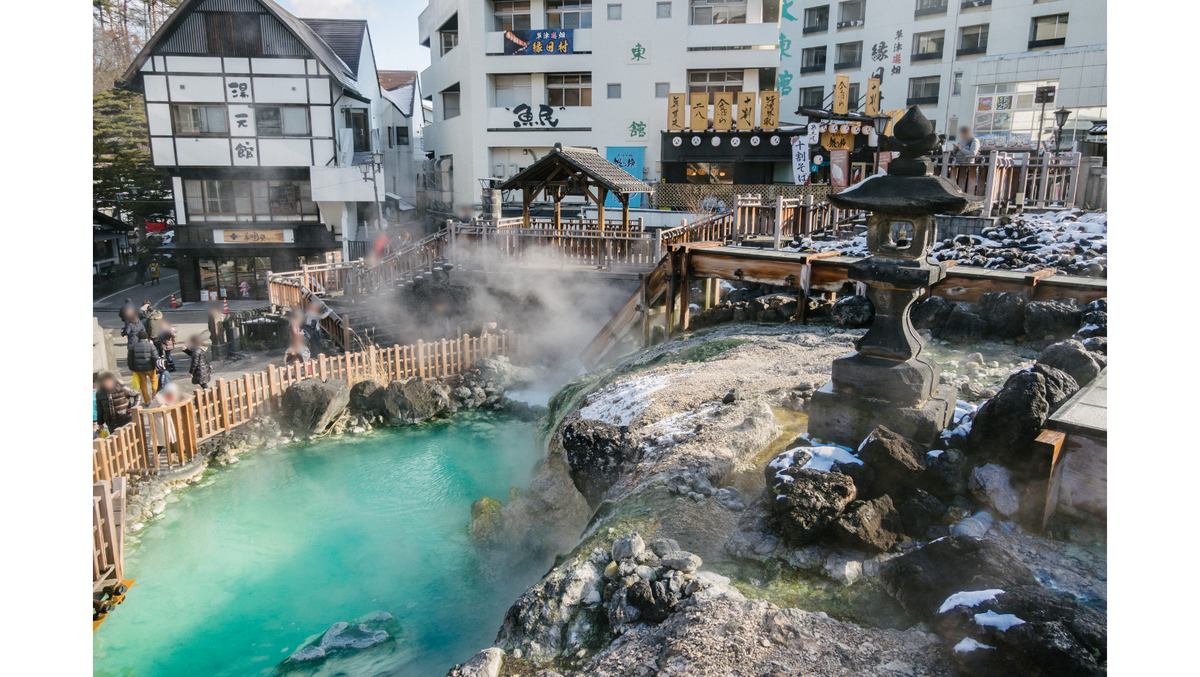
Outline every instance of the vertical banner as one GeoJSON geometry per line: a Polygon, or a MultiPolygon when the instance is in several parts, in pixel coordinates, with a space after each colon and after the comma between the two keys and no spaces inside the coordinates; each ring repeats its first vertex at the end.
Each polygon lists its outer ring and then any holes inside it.
{"type": "Polygon", "coordinates": [[[846,187],[848,183],[850,167],[849,154],[849,150],[841,149],[830,151],[830,165],[831,187],[846,187]]]}
{"type": "Polygon", "coordinates": [[[685,107],[686,95],[682,93],[670,93],[668,96],[668,129],[674,131],[683,130],[685,127],[685,107]]]}
{"type": "Polygon", "coordinates": [[[880,107],[880,92],[881,78],[869,78],[868,83],[864,111],[866,115],[871,116],[878,115],[880,107]]]}
{"type": "MultiPolygon", "coordinates": [[[[606,146],[606,159],[640,180],[643,176],[643,171],[645,147],[639,146],[606,146]]],[[[611,192],[605,199],[605,208],[620,208],[620,203],[611,192]]],[[[630,208],[641,206],[642,194],[630,195],[630,208]]]]}
{"type": "Polygon", "coordinates": [[[779,91],[764,91],[760,93],[761,107],[761,119],[760,128],[764,130],[774,130],[778,128],[779,112],[779,91]]]}
{"type": "Polygon", "coordinates": [[[690,127],[691,131],[701,132],[707,131],[708,125],[708,102],[709,94],[706,92],[694,92],[690,94],[690,127]]]}
{"type": "Polygon", "coordinates": [[[810,154],[808,138],[804,136],[791,136],[792,152],[792,160],[794,183],[797,185],[808,185],[810,177],[810,154]]]}
{"type": "Polygon", "coordinates": [[[844,115],[848,113],[849,109],[849,88],[850,84],[848,75],[840,74],[836,76],[836,83],[834,88],[834,92],[832,112],[838,115],[844,115]]]}
{"type": "Polygon", "coordinates": [[[733,109],[734,93],[730,92],[720,92],[714,94],[713,125],[714,130],[728,131],[732,129],[733,115],[733,109]]]}
{"type": "Polygon", "coordinates": [[[810,122],[807,127],[807,141],[810,146],[819,144],[820,140],[820,125],[815,122],[810,122]]]}
{"type": "Polygon", "coordinates": [[[736,97],[737,103],[737,129],[743,131],[754,129],[756,120],[755,112],[756,92],[738,92],[736,97]]]}

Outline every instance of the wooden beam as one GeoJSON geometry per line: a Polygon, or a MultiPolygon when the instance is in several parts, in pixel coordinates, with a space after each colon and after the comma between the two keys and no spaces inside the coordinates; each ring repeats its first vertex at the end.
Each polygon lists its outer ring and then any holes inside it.
{"type": "Polygon", "coordinates": [[[1046,479],[1033,482],[1026,492],[1036,494],[1028,498],[1039,499],[1032,503],[1032,507],[1041,506],[1040,524],[1034,524],[1039,530],[1044,530],[1054,513],[1058,499],[1058,492],[1061,481],[1061,472],[1057,478],[1055,472],[1061,458],[1063,446],[1067,436],[1062,432],[1046,429],[1040,432],[1033,444],[1033,455],[1035,464],[1042,470],[1042,475],[1046,479]]]}
{"type": "Polygon", "coordinates": [[[665,332],[666,340],[670,340],[674,332],[674,323],[675,319],[674,306],[674,302],[678,285],[676,279],[677,268],[676,259],[676,249],[670,248],[666,256],[667,266],[666,274],[667,280],[667,289],[665,315],[666,321],[665,332]]]}
{"type": "Polygon", "coordinates": [[[690,323],[690,297],[689,250],[687,247],[681,247],[678,255],[680,262],[680,332],[683,333],[688,331],[690,323]]]}

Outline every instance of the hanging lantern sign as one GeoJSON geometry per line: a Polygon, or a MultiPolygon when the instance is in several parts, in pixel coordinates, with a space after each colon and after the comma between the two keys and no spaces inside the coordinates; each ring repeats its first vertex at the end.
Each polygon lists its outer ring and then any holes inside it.
{"type": "Polygon", "coordinates": [[[850,130],[852,134],[856,135],[860,134],[862,130],[861,128],[861,124],[855,123],[851,125],[851,130],[850,130]]]}
{"type": "Polygon", "coordinates": [[[873,127],[866,128],[866,132],[868,136],[868,145],[871,147],[878,147],[878,136],[876,132],[873,127]]]}
{"type": "Polygon", "coordinates": [[[839,130],[841,134],[846,134],[850,133],[850,125],[848,124],[842,124],[839,130]]]}
{"type": "Polygon", "coordinates": [[[809,123],[807,127],[807,140],[810,146],[819,143],[820,129],[820,125],[817,123],[809,123]]]}
{"type": "Polygon", "coordinates": [[[823,123],[819,125],[819,131],[822,133],[828,131],[829,124],[823,123]]]}

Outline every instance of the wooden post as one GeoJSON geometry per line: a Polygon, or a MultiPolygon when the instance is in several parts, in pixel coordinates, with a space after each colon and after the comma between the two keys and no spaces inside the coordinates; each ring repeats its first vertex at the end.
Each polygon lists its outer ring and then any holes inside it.
{"type": "Polygon", "coordinates": [[[773,249],[777,251],[780,249],[783,224],[783,219],[784,207],[783,205],[784,199],[781,194],[776,197],[774,236],[773,249]]]}
{"type": "Polygon", "coordinates": [[[650,299],[649,281],[652,275],[652,271],[648,273],[639,274],[642,306],[642,320],[643,348],[650,348],[651,333],[649,319],[651,297],[650,299]]]}
{"type": "Polygon", "coordinates": [[[799,285],[798,283],[796,322],[801,325],[806,324],[807,301],[811,286],[811,273],[812,263],[807,260],[802,266],[800,272],[799,285]]]}
{"type": "Polygon", "coordinates": [[[690,301],[689,297],[690,285],[689,265],[690,259],[689,250],[687,246],[682,247],[679,255],[680,259],[681,278],[680,287],[680,333],[688,331],[690,323],[690,301]]]}
{"type": "MultiPolygon", "coordinates": [[[[231,429],[230,423],[229,402],[227,383],[224,379],[217,379],[216,384],[218,395],[218,402],[221,425],[221,433],[231,429]]],[[[140,416],[135,420],[140,420],[140,416]]]]}
{"type": "Polygon", "coordinates": [[[942,160],[941,177],[948,178],[951,159],[951,155],[950,151],[943,151],[942,160]]]}
{"type": "Polygon", "coordinates": [[[629,208],[630,196],[627,194],[619,194],[617,198],[621,201],[622,207],[622,232],[629,232],[629,208]]]}
{"type": "Polygon", "coordinates": [[[1044,153],[1041,158],[1041,173],[1038,178],[1038,192],[1034,206],[1041,208],[1048,206],[1048,190],[1051,161],[1051,153],[1044,153]]]}
{"type": "Polygon", "coordinates": [[[267,371],[268,391],[273,404],[278,404],[278,399],[283,395],[279,378],[278,367],[273,364],[269,364],[267,371]]]}
{"type": "Polygon", "coordinates": [[[993,150],[989,153],[987,165],[987,180],[985,192],[985,199],[983,207],[982,216],[986,218],[990,218],[992,214],[993,204],[995,197],[996,183],[999,170],[999,151],[993,150]]]}
{"type": "Polygon", "coordinates": [[[253,383],[253,376],[250,374],[246,374],[242,376],[243,385],[242,385],[246,401],[246,415],[247,419],[253,417],[254,413],[254,401],[252,385],[253,383]]]}
{"type": "Polygon", "coordinates": [[[1065,206],[1069,208],[1076,206],[1078,186],[1080,179],[1080,175],[1085,171],[1081,157],[1081,153],[1077,152],[1071,152],[1071,161],[1073,165],[1069,182],[1068,194],[1065,206]]]}
{"type": "Polygon", "coordinates": [[[1020,169],[1017,175],[1018,186],[1015,192],[1014,199],[1018,213],[1023,212],[1026,197],[1026,193],[1031,153],[1021,153],[1016,156],[1020,164],[1020,169]]]}
{"type": "Polygon", "coordinates": [[[598,228],[602,234],[604,233],[605,221],[605,204],[608,190],[602,186],[597,186],[598,228]]]}
{"type": "Polygon", "coordinates": [[[418,339],[417,344],[417,373],[423,380],[426,376],[425,361],[425,345],[422,339],[418,339]]]}
{"type": "Polygon", "coordinates": [[[666,257],[667,258],[666,283],[665,332],[665,338],[669,341],[674,333],[675,319],[674,302],[678,284],[675,278],[676,272],[676,250],[672,248],[668,250],[666,257]]]}

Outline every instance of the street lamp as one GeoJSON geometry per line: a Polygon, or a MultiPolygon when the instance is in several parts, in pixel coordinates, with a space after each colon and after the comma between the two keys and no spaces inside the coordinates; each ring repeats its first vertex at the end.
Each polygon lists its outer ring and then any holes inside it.
{"type": "Polygon", "coordinates": [[[872,117],[872,124],[876,135],[877,143],[875,155],[875,160],[873,173],[878,173],[879,167],[879,154],[883,146],[882,140],[888,125],[892,118],[887,115],[877,115],[872,117]]]}
{"type": "Polygon", "coordinates": [[[1055,151],[1059,153],[1062,137],[1062,131],[1071,113],[1065,106],[1054,112],[1057,129],[1055,151]]]}

